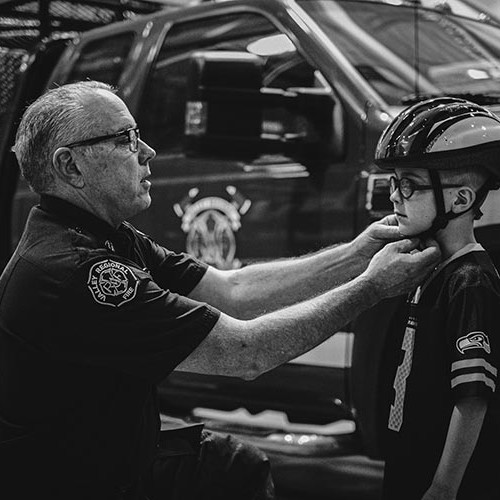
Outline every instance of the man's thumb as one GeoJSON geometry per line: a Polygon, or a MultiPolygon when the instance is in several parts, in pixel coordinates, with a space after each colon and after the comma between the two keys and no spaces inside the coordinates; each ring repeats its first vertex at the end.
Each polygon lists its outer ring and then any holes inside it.
{"type": "Polygon", "coordinates": [[[395,250],[399,253],[408,253],[417,248],[419,244],[419,240],[417,239],[404,239],[391,243],[390,245],[394,247],[395,250]]]}

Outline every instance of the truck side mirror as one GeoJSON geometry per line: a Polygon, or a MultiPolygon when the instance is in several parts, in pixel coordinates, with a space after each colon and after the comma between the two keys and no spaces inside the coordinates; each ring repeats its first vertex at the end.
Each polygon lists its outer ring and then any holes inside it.
{"type": "Polygon", "coordinates": [[[191,57],[191,69],[188,81],[185,128],[186,152],[191,155],[236,156],[243,159],[250,159],[266,154],[282,154],[297,159],[305,160],[322,154],[326,154],[332,133],[333,100],[326,90],[313,88],[291,88],[286,90],[267,88],[262,88],[264,60],[256,55],[243,52],[205,51],[194,53],[191,57]]]}

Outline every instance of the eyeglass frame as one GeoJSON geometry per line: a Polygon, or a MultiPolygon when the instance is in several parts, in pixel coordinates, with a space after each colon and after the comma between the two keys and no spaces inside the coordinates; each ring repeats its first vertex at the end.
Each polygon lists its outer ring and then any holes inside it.
{"type": "Polygon", "coordinates": [[[138,151],[139,142],[140,138],[140,134],[139,127],[131,127],[127,129],[113,134],[109,134],[105,135],[74,142],[72,143],[61,146],[62,147],[68,147],[68,148],[80,146],[91,145],[104,141],[117,138],[123,136],[127,137],[129,142],[129,147],[130,151],[134,153],[138,151]],[[135,135],[134,139],[132,135],[132,131],[135,135]]]}
{"type": "MultiPolygon", "coordinates": [[[[433,185],[420,185],[411,179],[406,177],[402,177],[399,179],[395,176],[391,176],[389,179],[389,191],[391,196],[397,189],[402,198],[406,200],[410,199],[413,195],[415,191],[429,190],[433,189],[433,185]],[[409,195],[405,196],[401,190],[401,181],[407,181],[410,185],[411,191],[409,195]]],[[[440,187],[445,188],[461,187],[463,184],[444,184],[440,187]]]]}

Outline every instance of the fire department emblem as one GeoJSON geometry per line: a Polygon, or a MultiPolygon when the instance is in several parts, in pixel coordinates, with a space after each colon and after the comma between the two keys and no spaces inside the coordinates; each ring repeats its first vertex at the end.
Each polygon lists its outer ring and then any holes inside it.
{"type": "Polygon", "coordinates": [[[115,307],[119,307],[134,298],[136,294],[139,281],[130,268],[122,263],[113,260],[107,259],[93,265],[90,270],[87,285],[95,301],[101,304],[115,307]]]}
{"type": "Polygon", "coordinates": [[[250,208],[251,202],[247,199],[233,186],[227,186],[226,191],[229,196],[229,200],[219,197],[209,197],[198,199],[199,189],[193,187],[184,199],[173,207],[175,212],[182,220],[182,229],[186,234],[186,251],[203,261],[220,269],[228,269],[240,267],[241,263],[236,257],[237,244],[235,234],[241,228],[241,218],[250,208]]]}

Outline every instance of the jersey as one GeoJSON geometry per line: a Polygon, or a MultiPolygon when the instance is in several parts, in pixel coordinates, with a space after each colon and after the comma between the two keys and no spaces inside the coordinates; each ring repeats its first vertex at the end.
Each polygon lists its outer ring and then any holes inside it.
{"type": "Polygon", "coordinates": [[[56,489],[60,489],[64,498],[118,498],[148,467],[156,450],[160,425],[155,386],[195,349],[211,330],[221,314],[214,307],[186,298],[206,272],[206,265],[184,254],[177,254],[165,249],[127,223],[115,229],[91,214],[57,198],[43,196],[40,205],[32,209],[20,242],[0,279],[0,468],[3,478],[0,484],[0,498],[17,498],[13,492],[6,493],[7,483],[16,491],[32,487],[37,495],[18,498],[57,498],[56,489]]]}
{"type": "Polygon", "coordinates": [[[473,396],[487,399],[488,408],[479,439],[465,473],[457,500],[491,500],[500,498],[500,486],[497,475],[498,466],[494,458],[500,445],[500,397],[497,388],[497,375],[500,364],[500,334],[498,327],[500,316],[500,279],[486,252],[478,245],[469,245],[442,264],[426,283],[416,290],[395,317],[386,345],[382,397],[386,402],[382,418],[386,426],[384,441],[385,456],[384,499],[420,499],[431,483],[442,454],[454,405],[461,398],[473,396]]]}

